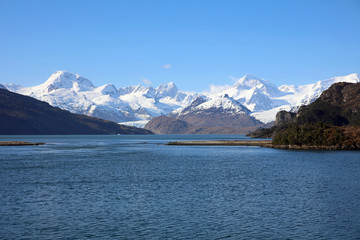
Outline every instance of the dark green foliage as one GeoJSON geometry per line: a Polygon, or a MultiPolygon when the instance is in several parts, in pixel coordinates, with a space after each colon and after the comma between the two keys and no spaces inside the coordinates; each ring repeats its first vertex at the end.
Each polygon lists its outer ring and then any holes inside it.
{"type": "Polygon", "coordinates": [[[322,122],[315,123],[305,123],[300,125],[292,123],[278,128],[272,142],[276,145],[298,145],[329,146],[333,146],[338,145],[342,143],[344,139],[344,133],[340,128],[331,126],[322,122]]]}
{"type": "Polygon", "coordinates": [[[303,107],[299,110],[299,114],[297,118],[296,117],[296,122],[299,124],[312,123],[323,122],[331,125],[338,126],[342,126],[347,125],[349,124],[349,120],[345,117],[344,117],[342,113],[342,109],[340,107],[334,106],[329,103],[322,101],[319,98],[318,100],[311,104],[311,105],[303,107]]]}
{"type": "Polygon", "coordinates": [[[253,132],[248,133],[247,136],[249,136],[255,138],[271,138],[274,133],[275,129],[278,127],[274,126],[270,128],[260,128],[256,130],[253,132]]]}

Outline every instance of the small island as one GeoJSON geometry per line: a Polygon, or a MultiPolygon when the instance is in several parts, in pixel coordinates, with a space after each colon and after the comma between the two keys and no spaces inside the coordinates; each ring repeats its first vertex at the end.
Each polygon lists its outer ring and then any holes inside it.
{"type": "Polygon", "coordinates": [[[30,146],[39,145],[43,145],[46,143],[37,142],[33,143],[35,142],[19,141],[0,141],[0,146],[30,146]]]}

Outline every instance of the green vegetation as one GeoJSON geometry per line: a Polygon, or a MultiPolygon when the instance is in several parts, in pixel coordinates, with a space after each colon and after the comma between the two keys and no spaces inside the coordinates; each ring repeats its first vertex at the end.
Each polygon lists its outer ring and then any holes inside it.
{"type": "Polygon", "coordinates": [[[253,132],[248,133],[246,136],[252,137],[255,138],[271,138],[273,134],[277,127],[275,126],[274,126],[270,128],[260,128],[256,130],[253,132]]]}
{"type": "Polygon", "coordinates": [[[302,107],[299,111],[299,115],[296,119],[297,124],[304,124],[322,122],[330,125],[337,126],[343,126],[349,124],[349,119],[345,117],[342,113],[342,109],[329,103],[322,101],[319,99],[311,104],[312,105],[302,107]]]}
{"type": "Polygon", "coordinates": [[[313,146],[327,147],[330,149],[357,150],[360,149],[360,127],[356,126],[332,126],[328,124],[321,122],[315,123],[309,123],[300,125],[292,123],[285,125],[280,126],[282,127],[277,127],[273,140],[273,144],[276,146],[296,146],[300,147],[313,146]]]}
{"type": "Polygon", "coordinates": [[[308,123],[299,125],[292,123],[278,128],[275,135],[273,139],[273,144],[278,145],[300,145],[298,146],[307,145],[335,146],[341,144],[344,140],[344,135],[343,130],[338,127],[334,127],[329,125],[322,122],[318,122],[316,123],[308,123]]]}

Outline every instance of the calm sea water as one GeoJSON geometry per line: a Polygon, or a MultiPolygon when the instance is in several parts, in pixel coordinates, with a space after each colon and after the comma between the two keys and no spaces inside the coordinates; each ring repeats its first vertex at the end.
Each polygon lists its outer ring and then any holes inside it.
{"type": "Polygon", "coordinates": [[[0,239],[360,239],[360,152],[342,151],[292,151],[250,147],[229,147],[167,146],[162,144],[171,140],[200,139],[239,139],[245,136],[36,136],[6,137],[2,136],[0,140],[21,140],[47,142],[44,146],[0,147],[0,239]]]}

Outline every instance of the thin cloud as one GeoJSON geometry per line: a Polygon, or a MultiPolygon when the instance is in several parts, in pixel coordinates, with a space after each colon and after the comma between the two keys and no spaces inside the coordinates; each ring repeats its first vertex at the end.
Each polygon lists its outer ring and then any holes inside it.
{"type": "Polygon", "coordinates": [[[173,66],[170,64],[166,64],[162,67],[165,69],[169,69],[173,66]]]}
{"type": "Polygon", "coordinates": [[[151,85],[152,84],[150,80],[145,78],[144,79],[143,77],[142,82],[147,85],[151,85]]]}
{"type": "Polygon", "coordinates": [[[231,86],[229,85],[217,85],[211,84],[209,87],[209,89],[202,92],[203,95],[215,95],[221,93],[226,90],[231,86]]]}

